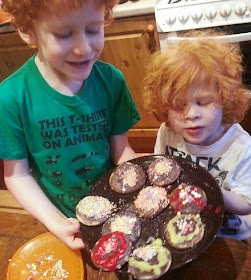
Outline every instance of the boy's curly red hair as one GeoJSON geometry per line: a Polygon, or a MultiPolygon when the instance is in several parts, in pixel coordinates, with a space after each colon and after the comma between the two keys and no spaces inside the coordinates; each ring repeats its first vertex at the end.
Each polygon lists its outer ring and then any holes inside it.
{"type": "Polygon", "coordinates": [[[143,82],[143,103],[148,112],[153,114],[157,120],[168,124],[168,112],[170,108],[181,111],[186,101],[186,92],[193,82],[198,80],[205,84],[211,89],[217,103],[221,104],[223,111],[223,122],[227,124],[231,124],[242,121],[250,105],[250,100],[247,94],[248,90],[244,86],[242,80],[242,75],[244,70],[242,64],[242,55],[238,43],[228,43],[210,38],[213,36],[225,35],[225,33],[220,33],[213,30],[208,31],[192,31],[184,33],[182,36],[187,37],[196,37],[198,40],[184,40],[169,47],[165,53],[157,53],[147,67],[147,74],[143,82]]]}
{"type": "MultiPolygon", "coordinates": [[[[37,17],[40,12],[45,12],[51,14],[60,14],[66,10],[70,10],[82,6],[88,0],[2,0],[1,8],[8,13],[12,15],[12,24],[17,28],[18,28],[24,32],[28,30],[33,28],[33,22],[37,17]]],[[[109,24],[112,19],[112,10],[116,4],[117,4],[118,0],[90,0],[100,2],[105,4],[105,24],[109,24]]]]}

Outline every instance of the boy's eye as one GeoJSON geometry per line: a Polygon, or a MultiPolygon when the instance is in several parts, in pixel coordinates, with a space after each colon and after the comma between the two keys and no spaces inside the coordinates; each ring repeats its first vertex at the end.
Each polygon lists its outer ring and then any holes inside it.
{"type": "Polygon", "coordinates": [[[213,103],[210,101],[206,101],[208,102],[200,102],[199,105],[201,106],[205,106],[211,104],[209,103],[213,103]]]}
{"type": "Polygon", "coordinates": [[[99,27],[91,27],[93,28],[89,28],[85,31],[90,34],[95,34],[99,33],[101,28],[99,27]]]}
{"type": "Polygon", "coordinates": [[[198,105],[201,106],[205,106],[211,104],[213,101],[213,99],[209,98],[211,99],[205,99],[198,101],[198,105]]]}
{"type": "Polygon", "coordinates": [[[70,32],[68,33],[54,33],[55,37],[56,37],[60,39],[66,39],[71,37],[72,33],[70,32]]]}

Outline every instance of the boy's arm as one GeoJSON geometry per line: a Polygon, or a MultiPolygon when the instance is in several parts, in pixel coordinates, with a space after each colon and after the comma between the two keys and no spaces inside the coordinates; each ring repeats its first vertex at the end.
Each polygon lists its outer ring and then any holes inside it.
{"type": "Polygon", "coordinates": [[[119,164],[126,161],[130,160],[137,157],[136,153],[134,152],[129,143],[128,140],[126,133],[118,135],[112,135],[110,138],[111,153],[111,157],[115,165],[119,164]]]}
{"type": "Polygon", "coordinates": [[[221,189],[223,196],[225,206],[225,210],[231,213],[241,215],[247,215],[251,214],[251,204],[240,194],[223,189],[221,189]]]}
{"type": "Polygon", "coordinates": [[[5,184],[19,204],[28,212],[46,226],[46,228],[50,231],[65,243],[72,249],[79,249],[84,247],[83,241],[79,238],[75,236],[79,231],[80,225],[77,219],[68,218],[56,208],[43,192],[31,174],[29,168],[28,161],[26,158],[21,160],[3,160],[4,164],[4,174],[5,184]]]}

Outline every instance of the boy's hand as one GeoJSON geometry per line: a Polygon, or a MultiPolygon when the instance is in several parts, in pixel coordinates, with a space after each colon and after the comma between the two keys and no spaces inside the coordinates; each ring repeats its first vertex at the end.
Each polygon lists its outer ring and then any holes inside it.
{"type": "Polygon", "coordinates": [[[84,248],[84,244],[82,240],[79,236],[80,228],[80,224],[78,220],[74,218],[64,218],[61,222],[59,226],[53,230],[52,229],[52,233],[53,233],[69,247],[73,250],[76,250],[84,248]]]}
{"type": "Polygon", "coordinates": [[[73,218],[68,218],[67,220],[69,224],[69,234],[70,235],[66,236],[66,240],[65,243],[73,250],[75,250],[84,248],[84,245],[83,241],[79,236],[80,228],[80,224],[78,220],[73,218]]]}

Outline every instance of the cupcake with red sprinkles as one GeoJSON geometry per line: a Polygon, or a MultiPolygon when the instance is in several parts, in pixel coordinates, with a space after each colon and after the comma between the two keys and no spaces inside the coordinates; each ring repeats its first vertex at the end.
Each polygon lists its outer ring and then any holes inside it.
{"type": "Polygon", "coordinates": [[[205,193],[200,187],[192,185],[188,185],[184,183],[182,183],[173,191],[169,197],[170,202],[170,206],[174,209],[176,213],[191,214],[198,214],[202,212],[205,208],[207,205],[207,197],[205,193]]]}

